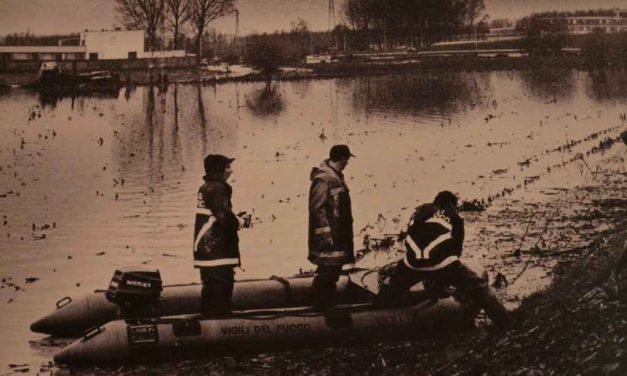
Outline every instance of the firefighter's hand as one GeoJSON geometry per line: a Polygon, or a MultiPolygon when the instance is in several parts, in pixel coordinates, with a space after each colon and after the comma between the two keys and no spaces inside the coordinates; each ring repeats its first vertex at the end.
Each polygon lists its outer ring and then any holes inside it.
{"type": "Polygon", "coordinates": [[[252,226],[252,214],[248,214],[244,211],[238,213],[237,216],[240,226],[240,228],[251,228],[252,226]]]}

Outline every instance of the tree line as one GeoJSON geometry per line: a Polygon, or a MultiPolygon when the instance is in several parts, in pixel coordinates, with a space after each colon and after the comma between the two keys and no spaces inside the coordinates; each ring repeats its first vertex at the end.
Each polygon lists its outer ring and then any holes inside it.
{"type": "Polygon", "coordinates": [[[433,43],[446,39],[452,35],[467,33],[471,33],[476,26],[477,21],[486,21],[477,19],[485,8],[484,0],[347,0],[343,3],[342,10],[349,25],[353,30],[373,32],[370,35],[379,35],[381,43],[386,47],[391,43],[400,43],[413,46],[427,46],[433,43]]]}
{"type": "MultiPolygon", "coordinates": [[[[292,26],[292,31],[272,34],[261,34],[247,38],[246,45],[255,44],[260,38],[279,39],[288,44],[291,50],[287,59],[292,60],[296,54],[300,59],[307,52],[315,52],[317,48],[331,46],[365,49],[375,44],[385,47],[400,44],[416,46],[424,46],[446,38],[451,35],[471,30],[477,17],[484,9],[483,0],[344,0],[341,9],[347,25],[339,25],[330,33],[333,43],[327,43],[328,39],[311,33],[305,21],[299,18],[292,26]]],[[[185,32],[191,29],[194,35],[195,50],[201,58],[203,47],[203,39],[211,22],[220,17],[236,12],[235,0],[115,0],[118,19],[125,28],[133,30],[144,30],[146,37],[146,50],[158,50],[164,47],[177,49],[190,47],[190,39],[185,32]],[[172,43],[166,46],[164,36],[166,29],[172,36],[172,43]]],[[[42,42],[46,44],[54,44],[55,36],[43,38],[7,38],[5,43],[24,44],[42,42]]]]}
{"type": "Polygon", "coordinates": [[[120,22],[127,28],[145,30],[148,50],[158,50],[164,43],[159,36],[166,28],[173,33],[173,48],[178,50],[184,37],[183,32],[185,26],[189,25],[195,34],[198,51],[202,51],[202,38],[209,24],[216,19],[225,15],[236,11],[235,0],[116,0],[117,5],[116,9],[118,13],[120,22]]]}
{"type": "MultiPolygon", "coordinates": [[[[339,25],[334,32],[334,38],[343,38],[335,45],[346,44],[347,34],[352,41],[361,40],[360,47],[378,44],[386,48],[390,45],[401,44],[416,46],[425,46],[437,41],[443,40],[455,34],[477,32],[477,21],[485,32],[485,20],[476,19],[484,10],[484,0],[344,0],[341,9],[347,25],[339,25]]],[[[167,26],[173,35],[173,48],[179,48],[184,37],[182,31],[186,25],[191,26],[196,38],[199,55],[202,54],[202,37],[211,21],[230,13],[237,12],[234,0],[117,0],[120,21],[128,28],[141,29],[146,32],[148,49],[159,49],[159,29],[167,26]]],[[[308,30],[302,20],[300,25],[294,24],[288,39],[304,35],[308,30]]]]}

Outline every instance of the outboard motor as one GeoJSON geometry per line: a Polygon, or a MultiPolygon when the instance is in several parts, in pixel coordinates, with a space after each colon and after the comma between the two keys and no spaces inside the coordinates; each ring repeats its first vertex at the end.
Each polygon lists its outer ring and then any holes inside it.
{"type": "Polygon", "coordinates": [[[162,282],[159,270],[152,270],[146,269],[142,270],[126,268],[128,269],[119,269],[115,271],[111,281],[109,287],[105,293],[106,299],[115,304],[119,307],[118,314],[119,318],[131,318],[152,317],[156,316],[161,291],[163,290],[162,286],[162,282]]]}

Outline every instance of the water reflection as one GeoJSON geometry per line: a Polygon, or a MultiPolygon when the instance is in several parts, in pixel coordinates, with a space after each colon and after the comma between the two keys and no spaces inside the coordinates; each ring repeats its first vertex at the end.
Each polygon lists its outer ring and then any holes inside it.
{"type": "Polygon", "coordinates": [[[42,107],[50,106],[52,108],[56,108],[57,104],[65,98],[71,98],[73,104],[75,99],[78,97],[94,97],[110,99],[118,99],[120,91],[118,88],[104,88],[96,90],[82,91],[78,91],[72,88],[65,89],[63,88],[56,88],[54,89],[43,89],[39,90],[38,95],[39,101],[42,107]]]}
{"type": "Polygon", "coordinates": [[[179,124],[179,120],[178,122],[179,117],[178,96],[178,84],[174,84],[173,95],[174,115],[173,113],[174,124],[174,128],[175,132],[178,132],[179,124]]]}
{"type": "Polygon", "coordinates": [[[575,70],[553,69],[530,69],[532,70],[521,71],[520,77],[522,81],[523,86],[532,97],[536,97],[542,100],[555,102],[558,100],[570,99],[574,95],[577,72],[575,70]]]}
{"type": "MultiPolygon", "coordinates": [[[[0,147],[0,177],[6,188],[0,191],[0,203],[6,222],[1,245],[4,264],[16,281],[35,275],[51,285],[48,291],[67,291],[78,282],[91,288],[110,279],[110,269],[118,265],[147,263],[162,270],[171,283],[188,282],[191,277],[188,251],[195,193],[202,175],[202,158],[209,152],[223,153],[238,158],[234,183],[238,208],[252,210],[261,218],[255,229],[241,235],[249,277],[265,277],[270,273],[290,273],[308,265],[301,250],[306,249],[306,200],[309,168],[337,141],[354,145],[359,158],[347,171],[354,199],[355,229],[363,228],[382,213],[391,225],[394,218],[407,218],[403,209],[445,187],[464,194],[465,198],[484,198],[522,185],[517,192],[524,198],[527,180],[550,186],[561,184],[561,171],[579,185],[575,165],[562,165],[570,153],[584,153],[600,141],[589,137],[617,124],[616,112],[623,112],[627,101],[627,74],[590,75],[565,70],[560,72],[509,72],[418,74],[280,83],[280,87],[253,83],[232,83],[210,87],[199,84],[173,84],[168,90],[147,86],[131,87],[106,99],[103,95],[52,96],[20,89],[0,98],[0,147]],[[446,127],[420,128],[413,124],[465,109],[463,118],[446,127]],[[33,240],[31,227],[56,222],[46,239],[33,240]],[[533,97],[552,98],[573,95],[572,100],[548,106],[533,97]],[[52,108],[31,119],[25,113],[43,101],[52,108]],[[391,116],[380,116],[372,122],[367,111],[379,111],[383,115],[405,112],[404,123],[391,116]],[[31,271],[33,250],[38,257],[40,269],[31,271]],[[568,140],[575,142],[568,152],[560,146],[568,140]],[[78,279],[54,278],[60,272],[78,279]]],[[[55,303],[44,294],[10,304],[11,317],[21,320],[17,325],[5,322],[0,329],[5,342],[26,344],[27,322],[44,310],[33,302],[55,303]]],[[[595,158],[586,156],[586,162],[594,169],[595,158]]]]}
{"type": "Polygon", "coordinates": [[[378,77],[367,77],[357,80],[352,95],[353,106],[356,110],[377,111],[388,111],[416,115],[438,112],[441,116],[462,110],[468,104],[472,105],[482,97],[482,90],[489,91],[489,79],[487,75],[458,73],[449,73],[447,74],[425,74],[417,75],[413,74],[378,77]]]}
{"type": "Polygon", "coordinates": [[[280,113],[284,110],[284,103],[279,90],[279,85],[268,82],[263,89],[255,90],[246,97],[246,104],[253,114],[260,116],[276,115],[280,113]]]}
{"type": "MultiPolygon", "coordinates": [[[[207,122],[205,112],[202,90],[203,88],[202,83],[199,83],[196,85],[197,89],[197,96],[198,116],[200,121],[200,125],[202,129],[206,129],[207,122]]],[[[203,135],[204,133],[206,138],[206,135],[203,131],[203,135]]]]}
{"type": "Polygon", "coordinates": [[[298,80],[292,82],[292,85],[294,89],[294,93],[301,99],[307,97],[310,91],[312,81],[310,80],[298,80]]]}
{"type": "Polygon", "coordinates": [[[587,95],[599,101],[614,101],[627,98],[627,76],[618,71],[607,71],[604,70],[591,72],[588,76],[589,78],[586,83],[586,91],[587,95]]]}
{"type": "Polygon", "coordinates": [[[152,129],[153,125],[153,120],[155,112],[155,97],[154,88],[151,84],[148,89],[148,93],[147,93],[145,106],[146,120],[146,125],[148,129],[152,129]]]}

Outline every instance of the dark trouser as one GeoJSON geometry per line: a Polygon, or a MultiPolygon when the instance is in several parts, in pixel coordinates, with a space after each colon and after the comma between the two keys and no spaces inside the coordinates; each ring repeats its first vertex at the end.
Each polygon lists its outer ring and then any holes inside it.
{"type": "Polygon", "coordinates": [[[441,269],[432,271],[422,271],[410,269],[402,260],[397,263],[389,266],[383,272],[389,279],[379,288],[380,301],[385,304],[408,295],[409,290],[412,286],[421,281],[428,281],[437,286],[452,286],[463,295],[472,299],[475,304],[482,308],[491,320],[498,326],[505,326],[509,324],[509,319],[506,308],[498,300],[486,282],[472,270],[458,260],[441,269]]]}
{"type": "Polygon", "coordinates": [[[312,291],[314,303],[317,306],[330,306],[335,304],[336,284],[341,274],[342,269],[342,265],[318,265],[315,276],[312,283],[312,291]]]}
{"type": "Polygon", "coordinates": [[[215,267],[208,267],[200,268],[200,276],[202,281],[201,300],[201,309],[203,316],[221,316],[231,313],[231,302],[234,284],[234,266],[217,266],[215,267]]]}

